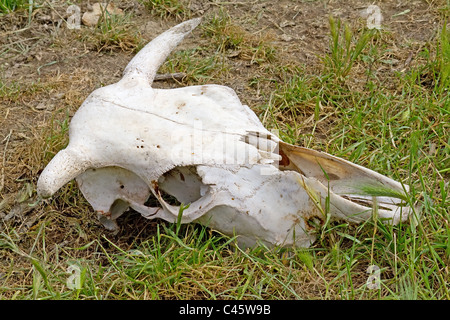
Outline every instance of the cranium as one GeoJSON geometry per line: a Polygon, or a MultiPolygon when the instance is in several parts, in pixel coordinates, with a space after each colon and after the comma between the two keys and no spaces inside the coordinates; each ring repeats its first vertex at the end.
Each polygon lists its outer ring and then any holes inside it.
{"type": "Polygon", "coordinates": [[[366,168],[328,154],[288,144],[263,127],[258,118],[246,105],[242,105],[235,92],[227,87],[216,85],[195,86],[173,89],[153,89],[151,85],[158,69],[177,44],[200,23],[200,19],[193,19],[180,24],[159,35],[139,52],[126,67],[121,81],[96,90],[87,98],[71,120],[68,146],[54,157],[42,173],[38,182],[38,195],[49,197],[75,177],[84,196],[98,213],[101,220],[107,228],[114,228],[116,219],[131,207],[148,219],[159,218],[175,223],[181,211],[181,223],[198,222],[229,235],[235,235],[242,246],[251,246],[260,241],[269,246],[308,246],[316,239],[310,224],[313,219],[320,221],[330,218],[343,219],[352,222],[362,222],[371,217],[374,211],[389,223],[398,223],[407,219],[410,209],[401,200],[409,189],[400,183],[366,168]],[[180,205],[165,200],[163,194],[168,194],[190,207],[180,210],[180,205]],[[156,199],[154,206],[150,206],[150,198],[156,199]]]}

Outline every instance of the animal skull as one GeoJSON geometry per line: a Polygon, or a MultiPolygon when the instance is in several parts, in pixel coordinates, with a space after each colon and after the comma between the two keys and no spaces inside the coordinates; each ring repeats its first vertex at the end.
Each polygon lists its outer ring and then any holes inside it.
{"type": "Polygon", "coordinates": [[[316,239],[310,223],[314,219],[321,222],[328,218],[343,219],[356,223],[369,219],[377,206],[378,216],[393,224],[407,220],[410,209],[400,200],[409,189],[400,183],[368,169],[328,154],[288,144],[264,128],[258,118],[247,106],[242,104],[232,88],[216,85],[195,86],[173,89],[153,89],[151,85],[158,69],[178,43],[200,23],[200,19],[192,19],[170,29],[154,39],[131,60],[119,82],[96,90],[87,98],[71,120],[68,146],[54,157],[42,173],[38,181],[38,195],[49,197],[75,177],[83,194],[99,215],[101,221],[107,228],[114,229],[116,219],[131,207],[148,219],[160,218],[176,223],[181,207],[163,198],[164,193],[171,195],[181,203],[190,204],[182,213],[181,223],[198,222],[229,235],[237,235],[239,245],[252,246],[259,241],[269,246],[308,246],[316,239]],[[148,205],[148,198],[157,199],[157,206],[148,205]],[[384,194],[373,194],[372,190],[385,190],[384,194]]]}

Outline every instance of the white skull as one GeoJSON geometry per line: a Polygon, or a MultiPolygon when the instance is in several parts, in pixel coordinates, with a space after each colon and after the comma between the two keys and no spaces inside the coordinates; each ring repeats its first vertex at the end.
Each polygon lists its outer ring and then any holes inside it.
{"type": "Polygon", "coordinates": [[[364,221],[371,217],[376,205],[378,216],[393,224],[406,220],[410,211],[402,202],[407,187],[373,171],[327,154],[287,144],[263,127],[255,114],[241,102],[233,90],[227,87],[215,85],[196,86],[174,89],[153,89],[151,85],[157,70],[177,44],[200,23],[200,19],[193,19],[175,26],[154,39],[131,60],[119,82],[96,90],[87,98],[71,120],[68,147],[57,154],[43,171],[38,182],[38,194],[48,198],[66,183],[75,178],[83,194],[97,212],[106,227],[115,228],[115,220],[130,207],[148,219],[159,218],[176,223],[181,207],[164,199],[163,194],[169,194],[180,203],[189,204],[182,212],[181,223],[198,222],[228,235],[235,235],[242,246],[251,246],[260,241],[269,246],[308,246],[316,239],[310,223],[313,219],[324,221],[329,217],[355,222],[364,221]],[[156,199],[151,207],[149,198],[156,199]]]}

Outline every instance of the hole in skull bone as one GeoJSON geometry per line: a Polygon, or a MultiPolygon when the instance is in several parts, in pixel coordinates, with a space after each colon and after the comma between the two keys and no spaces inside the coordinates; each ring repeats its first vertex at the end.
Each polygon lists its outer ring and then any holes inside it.
{"type": "MultiPolygon", "coordinates": [[[[158,191],[164,201],[170,205],[175,206],[180,206],[181,202],[175,197],[174,196],[167,193],[160,189],[158,191]]],[[[152,193],[149,197],[144,204],[146,206],[152,208],[159,207],[161,206],[157,198],[155,198],[152,193]]]]}
{"type": "Polygon", "coordinates": [[[182,203],[186,204],[191,203],[201,198],[205,193],[208,187],[203,183],[197,172],[196,167],[192,166],[186,166],[184,167],[177,167],[167,172],[158,179],[158,188],[161,195],[166,202],[170,204],[179,206],[182,203]]]}
{"type": "Polygon", "coordinates": [[[110,213],[110,218],[113,220],[117,219],[120,216],[129,208],[129,203],[125,201],[120,199],[116,199],[111,206],[109,211],[110,213]]]}

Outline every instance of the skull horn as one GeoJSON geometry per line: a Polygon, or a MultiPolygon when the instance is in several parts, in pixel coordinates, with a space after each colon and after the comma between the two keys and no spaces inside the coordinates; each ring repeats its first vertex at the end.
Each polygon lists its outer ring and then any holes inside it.
{"type": "Polygon", "coordinates": [[[89,161],[83,159],[79,153],[74,151],[74,148],[67,147],[66,149],[60,151],[50,162],[43,171],[39,178],[37,185],[37,194],[46,199],[51,196],[65,184],[85,171],[90,165],[89,161]]]}
{"type": "Polygon", "coordinates": [[[158,36],[142,49],[128,64],[123,73],[123,78],[127,78],[136,75],[143,76],[147,80],[149,85],[151,85],[158,69],[163,64],[167,57],[171,52],[183,39],[187,35],[201,22],[201,18],[195,18],[182,23],[172,28],[158,36]]]}

